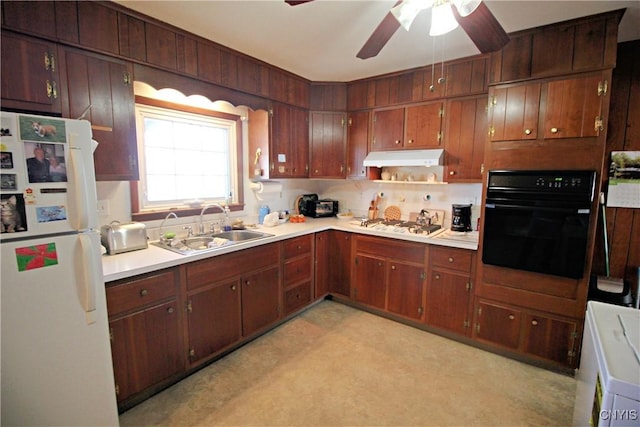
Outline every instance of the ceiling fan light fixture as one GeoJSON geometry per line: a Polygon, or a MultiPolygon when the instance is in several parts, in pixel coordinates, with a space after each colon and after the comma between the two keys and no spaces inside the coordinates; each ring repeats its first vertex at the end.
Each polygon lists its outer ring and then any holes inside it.
{"type": "Polygon", "coordinates": [[[450,2],[447,0],[438,0],[434,2],[432,9],[431,25],[429,35],[432,36],[437,36],[445,34],[453,30],[458,27],[458,23],[452,11],[450,2]]]}
{"type": "Polygon", "coordinates": [[[459,14],[463,17],[467,16],[477,9],[481,2],[481,0],[452,0],[453,5],[455,6],[459,14]]]}
{"type": "Polygon", "coordinates": [[[433,2],[433,0],[405,0],[390,9],[390,11],[406,31],[409,31],[411,25],[420,11],[429,8],[433,2]]]}

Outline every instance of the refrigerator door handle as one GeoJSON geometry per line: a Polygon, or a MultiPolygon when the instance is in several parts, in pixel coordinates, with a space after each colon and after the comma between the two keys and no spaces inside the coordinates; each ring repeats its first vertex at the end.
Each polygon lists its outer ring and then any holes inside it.
{"type": "Polygon", "coordinates": [[[68,171],[70,175],[69,184],[69,188],[70,192],[68,200],[71,205],[69,211],[73,218],[69,218],[73,228],[77,230],[82,230],[90,228],[90,224],[89,213],[91,209],[96,210],[98,206],[90,206],[91,197],[87,186],[85,165],[82,159],[82,151],[77,148],[70,148],[69,152],[70,170],[68,171]]]}
{"type": "Polygon", "coordinates": [[[94,253],[95,249],[95,244],[92,240],[92,236],[87,234],[78,234],[81,250],[81,259],[79,264],[87,267],[83,269],[84,275],[84,286],[85,294],[83,299],[82,297],[83,306],[86,316],[87,324],[92,324],[96,322],[96,286],[102,282],[102,266],[97,264],[97,258],[94,253]]]}

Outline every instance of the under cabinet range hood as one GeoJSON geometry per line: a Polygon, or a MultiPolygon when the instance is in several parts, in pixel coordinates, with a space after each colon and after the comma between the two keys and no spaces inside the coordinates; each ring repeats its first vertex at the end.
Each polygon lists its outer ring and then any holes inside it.
{"type": "Polygon", "coordinates": [[[430,149],[426,150],[410,150],[388,151],[378,151],[370,152],[363,161],[363,166],[368,167],[382,167],[405,166],[437,166],[442,165],[442,161],[443,149],[430,149]]]}

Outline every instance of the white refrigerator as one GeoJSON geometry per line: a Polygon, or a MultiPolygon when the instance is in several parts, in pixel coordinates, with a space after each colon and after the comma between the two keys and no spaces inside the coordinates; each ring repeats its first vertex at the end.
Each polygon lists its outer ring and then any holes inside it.
{"type": "Polygon", "coordinates": [[[97,216],[96,188],[93,158],[94,144],[90,124],[86,121],[1,112],[0,148],[1,204],[0,244],[1,258],[0,293],[1,425],[109,426],[118,424],[118,417],[110,345],[97,216]]]}

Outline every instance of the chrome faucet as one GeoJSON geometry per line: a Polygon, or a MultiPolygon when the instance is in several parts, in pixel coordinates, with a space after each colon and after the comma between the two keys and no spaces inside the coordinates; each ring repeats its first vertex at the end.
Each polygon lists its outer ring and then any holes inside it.
{"type": "Polygon", "coordinates": [[[171,217],[178,219],[178,216],[173,212],[168,213],[166,216],[162,221],[159,228],[160,238],[161,242],[165,240],[163,231],[163,227],[166,220],[167,220],[171,217]]]}
{"type": "Polygon", "coordinates": [[[221,210],[219,211],[225,215],[225,219],[228,220],[228,210],[219,204],[215,203],[211,204],[208,204],[203,207],[201,211],[200,215],[199,234],[204,234],[204,225],[203,216],[206,210],[213,207],[216,207],[221,210]]]}

